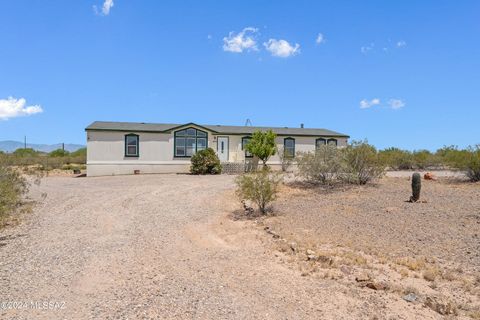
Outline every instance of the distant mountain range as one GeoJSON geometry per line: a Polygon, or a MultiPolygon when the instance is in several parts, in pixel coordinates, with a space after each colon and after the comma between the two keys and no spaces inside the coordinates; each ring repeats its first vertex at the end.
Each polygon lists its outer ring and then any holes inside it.
{"type": "MultiPolygon", "coordinates": [[[[31,144],[27,143],[27,148],[31,148],[37,151],[46,152],[50,152],[57,149],[62,149],[62,143],[47,145],[49,144],[31,144]]],[[[17,141],[0,141],[0,150],[6,152],[12,152],[19,148],[24,148],[24,143],[17,141]]],[[[85,147],[85,145],[73,144],[69,144],[65,143],[65,150],[72,152],[85,147]]]]}

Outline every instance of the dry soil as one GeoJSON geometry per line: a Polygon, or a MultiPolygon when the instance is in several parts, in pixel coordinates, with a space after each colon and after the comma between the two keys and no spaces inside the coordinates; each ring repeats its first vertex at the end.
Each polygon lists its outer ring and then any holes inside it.
{"type": "MultiPolygon", "coordinates": [[[[342,193],[319,194],[310,190],[286,188],[282,197],[274,205],[280,216],[252,220],[232,220],[232,212],[238,212],[239,205],[233,194],[233,176],[142,175],[90,178],[46,177],[40,186],[32,188],[31,197],[38,201],[33,213],[24,215],[22,224],[0,230],[0,318],[5,319],[442,319],[441,315],[421,302],[406,302],[396,290],[373,290],[355,281],[356,273],[371,270],[376,280],[380,280],[375,262],[369,270],[349,263],[344,269],[334,254],[334,266],[323,267],[318,260],[305,262],[302,250],[309,246],[318,251],[323,245],[336,246],[342,250],[356,253],[362,243],[350,244],[358,238],[346,235],[353,233],[370,248],[363,255],[368,259],[388,249],[391,242],[400,242],[399,256],[407,256],[412,245],[415,252],[458,263],[470,276],[478,265],[478,242],[470,226],[462,228],[461,224],[478,224],[478,190],[462,198],[447,198],[450,193],[439,187],[438,196],[426,191],[427,204],[408,204],[401,201],[409,197],[400,186],[381,192],[382,186],[349,190],[342,193]],[[433,215],[442,222],[433,230],[420,219],[408,222],[418,214],[433,215]],[[374,195],[388,197],[381,203],[366,203],[360,199],[374,195]],[[307,234],[325,233],[325,237],[296,239],[303,236],[299,228],[307,234]],[[405,229],[415,228],[404,236],[395,236],[395,226],[405,229]],[[280,244],[290,246],[290,241],[299,241],[295,250],[279,250],[280,244]],[[437,241],[444,241],[452,249],[444,253],[437,241]],[[264,226],[278,229],[278,235],[266,232],[264,226]],[[424,232],[418,237],[413,236],[415,229],[424,232]],[[450,230],[445,224],[457,220],[450,230]],[[389,216],[374,222],[382,213],[389,216]],[[372,219],[365,213],[372,212],[372,219]],[[386,240],[377,241],[382,235],[386,240]]],[[[444,188],[463,188],[452,184],[444,188]]]]}

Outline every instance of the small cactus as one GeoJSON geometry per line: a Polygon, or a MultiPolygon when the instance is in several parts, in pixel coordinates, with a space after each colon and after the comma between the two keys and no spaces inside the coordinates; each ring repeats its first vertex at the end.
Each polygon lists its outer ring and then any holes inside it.
{"type": "Polygon", "coordinates": [[[416,202],[420,199],[421,185],[421,175],[418,173],[414,173],[412,176],[412,196],[410,197],[410,201],[412,202],[416,202]]]}

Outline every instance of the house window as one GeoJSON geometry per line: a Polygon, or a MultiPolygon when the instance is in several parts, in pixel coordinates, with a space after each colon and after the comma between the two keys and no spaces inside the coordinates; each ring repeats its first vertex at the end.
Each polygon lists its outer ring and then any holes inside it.
{"type": "Polygon", "coordinates": [[[125,135],[125,156],[128,157],[138,157],[139,155],[139,136],[135,134],[127,134],[129,135],[125,135]]]}
{"type": "Polygon", "coordinates": [[[243,137],[242,140],[242,150],[244,150],[245,150],[245,155],[246,158],[250,158],[254,156],[249,152],[246,150],[245,149],[245,147],[249,142],[251,139],[251,137],[243,137]]]}
{"type": "Polygon", "coordinates": [[[337,146],[337,140],[332,138],[333,139],[328,139],[327,142],[328,145],[337,146]]]}
{"type": "Polygon", "coordinates": [[[327,145],[326,144],[326,139],[322,138],[318,138],[317,140],[316,138],[316,143],[315,145],[317,151],[321,146],[327,145]]]}
{"type": "Polygon", "coordinates": [[[285,138],[284,141],[284,153],[285,157],[293,158],[295,155],[295,139],[291,138],[285,138]]]}
{"type": "Polygon", "coordinates": [[[175,157],[190,157],[198,151],[203,150],[207,148],[207,133],[203,131],[192,128],[189,128],[174,132],[174,153],[175,157]]]}

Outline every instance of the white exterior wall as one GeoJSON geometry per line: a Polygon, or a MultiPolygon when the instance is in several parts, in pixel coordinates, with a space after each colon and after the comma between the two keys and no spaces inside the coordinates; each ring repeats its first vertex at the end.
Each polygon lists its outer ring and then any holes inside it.
{"type": "MultiPolygon", "coordinates": [[[[140,173],[177,173],[188,172],[190,167],[190,158],[174,158],[174,133],[127,132],[114,131],[87,131],[87,176],[97,176],[112,175],[133,174],[135,170],[140,170],[140,173]],[[139,157],[125,157],[125,135],[130,133],[135,134],[139,136],[139,157]]],[[[208,131],[208,147],[212,147],[216,151],[216,143],[212,134],[208,131]]]]}
{"type": "MultiPolygon", "coordinates": [[[[140,173],[174,173],[189,172],[190,158],[174,158],[174,133],[131,132],[111,131],[87,131],[87,176],[95,176],[133,174],[135,170],[140,170],[140,173]],[[139,138],[139,157],[125,157],[125,135],[130,133],[137,134],[139,138]]],[[[208,146],[217,151],[217,136],[229,136],[229,149],[228,162],[244,162],[246,153],[242,149],[242,139],[246,135],[215,135],[208,131],[208,146]]],[[[276,141],[278,148],[283,148],[284,138],[290,137],[295,139],[295,153],[315,151],[315,140],[320,137],[290,136],[277,136],[276,141]]],[[[281,164],[279,156],[275,155],[267,162],[275,168],[281,164]]],[[[347,138],[336,138],[340,147],[346,146],[347,138]]],[[[206,131],[204,128],[198,129],[206,131]]]]}
{"type": "MultiPolygon", "coordinates": [[[[290,136],[277,136],[276,140],[277,148],[280,150],[282,150],[284,146],[284,138],[295,138],[295,152],[315,152],[315,147],[316,139],[321,137],[290,136]]],[[[232,135],[234,136],[229,136],[230,149],[229,152],[229,162],[243,162],[245,159],[245,152],[242,148],[242,138],[246,136],[232,135]]],[[[267,163],[271,165],[282,164],[277,153],[276,155],[272,156],[267,163]]],[[[347,138],[334,138],[337,139],[337,147],[345,147],[347,144],[347,138]]],[[[327,140],[329,138],[323,137],[327,140]]]]}

